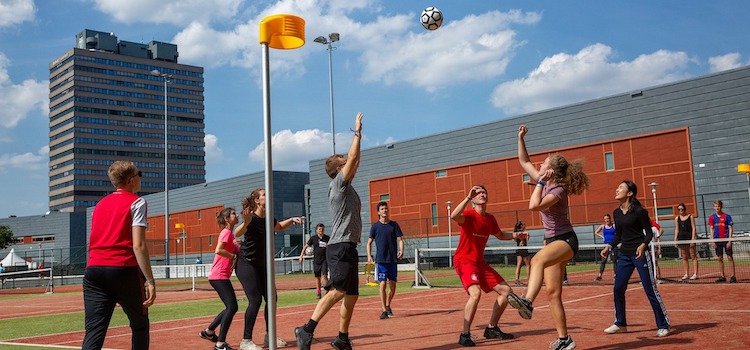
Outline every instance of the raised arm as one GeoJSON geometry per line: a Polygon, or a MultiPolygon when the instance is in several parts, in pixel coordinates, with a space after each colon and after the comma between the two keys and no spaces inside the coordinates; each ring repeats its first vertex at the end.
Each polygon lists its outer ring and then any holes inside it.
{"type": "Polygon", "coordinates": [[[526,173],[536,182],[539,178],[539,173],[538,171],[531,162],[527,151],[524,138],[528,131],[528,128],[524,125],[519,126],[518,141],[518,156],[520,164],[526,173]]]}
{"type": "Polygon", "coordinates": [[[465,221],[465,217],[462,214],[464,210],[466,205],[476,196],[476,190],[480,188],[479,186],[473,186],[468,195],[457,205],[451,214],[451,219],[455,220],[460,226],[465,221]]]}
{"type": "Polygon", "coordinates": [[[243,222],[238,225],[234,229],[233,233],[235,237],[239,237],[243,235],[247,232],[247,227],[252,219],[251,211],[249,207],[243,209],[241,213],[243,218],[243,222]]]}
{"type": "Polygon", "coordinates": [[[362,135],[361,136],[363,112],[357,114],[355,122],[354,136],[347,157],[346,163],[342,169],[343,176],[345,181],[350,182],[354,179],[360,162],[360,146],[362,135]]]}
{"type": "Polygon", "coordinates": [[[282,221],[277,222],[274,228],[276,232],[284,231],[288,228],[293,224],[302,224],[302,218],[300,217],[291,217],[287,219],[282,221]]]}

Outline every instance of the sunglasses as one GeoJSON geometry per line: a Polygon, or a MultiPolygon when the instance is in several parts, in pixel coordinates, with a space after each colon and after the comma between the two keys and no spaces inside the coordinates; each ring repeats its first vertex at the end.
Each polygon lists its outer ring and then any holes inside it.
{"type": "Polygon", "coordinates": [[[143,175],[142,171],[138,171],[135,175],[130,178],[130,180],[131,180],[136,177],[142,177],[143,175]]]}
{"type": "Polygon", "coordinates": [[[678,208],[678,211],[683,211],[686,209],[684,208],[678,208]]]}

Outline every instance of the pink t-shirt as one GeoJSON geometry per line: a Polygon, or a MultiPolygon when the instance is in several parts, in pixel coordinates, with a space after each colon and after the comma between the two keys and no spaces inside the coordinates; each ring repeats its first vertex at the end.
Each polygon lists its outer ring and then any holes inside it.
{"type": "MultiPolygon", "coordinates": [[[[232,274],[233,262],[231,259],[216,254],[208,276],[208,280],[228,280],[232,274]]],[[[225,228],[220,232],[218,242],[224,242],[224,249],[232,254],[236,254],[239,249],[234,243],[234,236],[231,230],[225,228]]]]}

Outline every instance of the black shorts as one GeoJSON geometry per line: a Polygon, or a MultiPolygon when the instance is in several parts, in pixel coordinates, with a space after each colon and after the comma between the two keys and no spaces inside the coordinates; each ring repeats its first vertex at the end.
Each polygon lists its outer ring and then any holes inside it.
{"type": "Polygon", "coordinates": [[[715,252],[717,256],[723,256],[725,251],[728,257],[733,257],[732,247],[727,247],[727,242],[716,242],[716,245],[715,252]]]}
{"type": "Polygon", "coordinates": [[[314,276],[316,277],[320,277],[328,274],[328,265],[326,260],[324,260],[319,264],[314,262],[313,264],[313,268],[314,276]]]}
{"type": "Polygon", "coordinates": [[[575,257],[579,249],[579,243],[575,232],[569,232],[559,235],[544,240],[548,244],[554,241],[562,240],[566,242],[571,248],[575,257]]]}
{"type": "Polygon", "coordinates": [[[529,256],[529,252],[528,249],[517,249],[515,253],[516,256],[525,257],[529,256]]]}
{"type": "Polygon", "coordinates": [[[359,295],[358,255],[355,243],[344,243],[338,243],[330,245],[326,248],[327,260],[329,266],[330,277],[325,289],[330,291],[331,288],[343,291],[348,295],[359,295]]]}

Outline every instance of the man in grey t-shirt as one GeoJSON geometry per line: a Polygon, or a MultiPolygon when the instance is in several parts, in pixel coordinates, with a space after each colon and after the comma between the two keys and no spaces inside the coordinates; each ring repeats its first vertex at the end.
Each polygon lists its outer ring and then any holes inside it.
{"type": "Polygon", "coordinates": [[[329,202],[332,225],[332,231],[326,251],[326,256],[330,274],[330,278],[325,287],[328,292],[317,304],[311,318],[305,325],[295,328],[295,333],[299,350],[309,350],[314,332],[318,323],[334,305],[343,299],[341,307],[340,318],[339,334],[331,343],[332,347],[339,350],[352,349],[348,331],[354,307],[358,298],[358,253],[356,247],[360,240],[362,230],[361,211],[361,201],[352,184],[360,162],[360,145],[363,113],[358,113],[356,117],[353,141],[350,147],[347,158],[339,154],[334,154],[326,160],[326,172],[332,180],[329,186],[329,202]]]}

